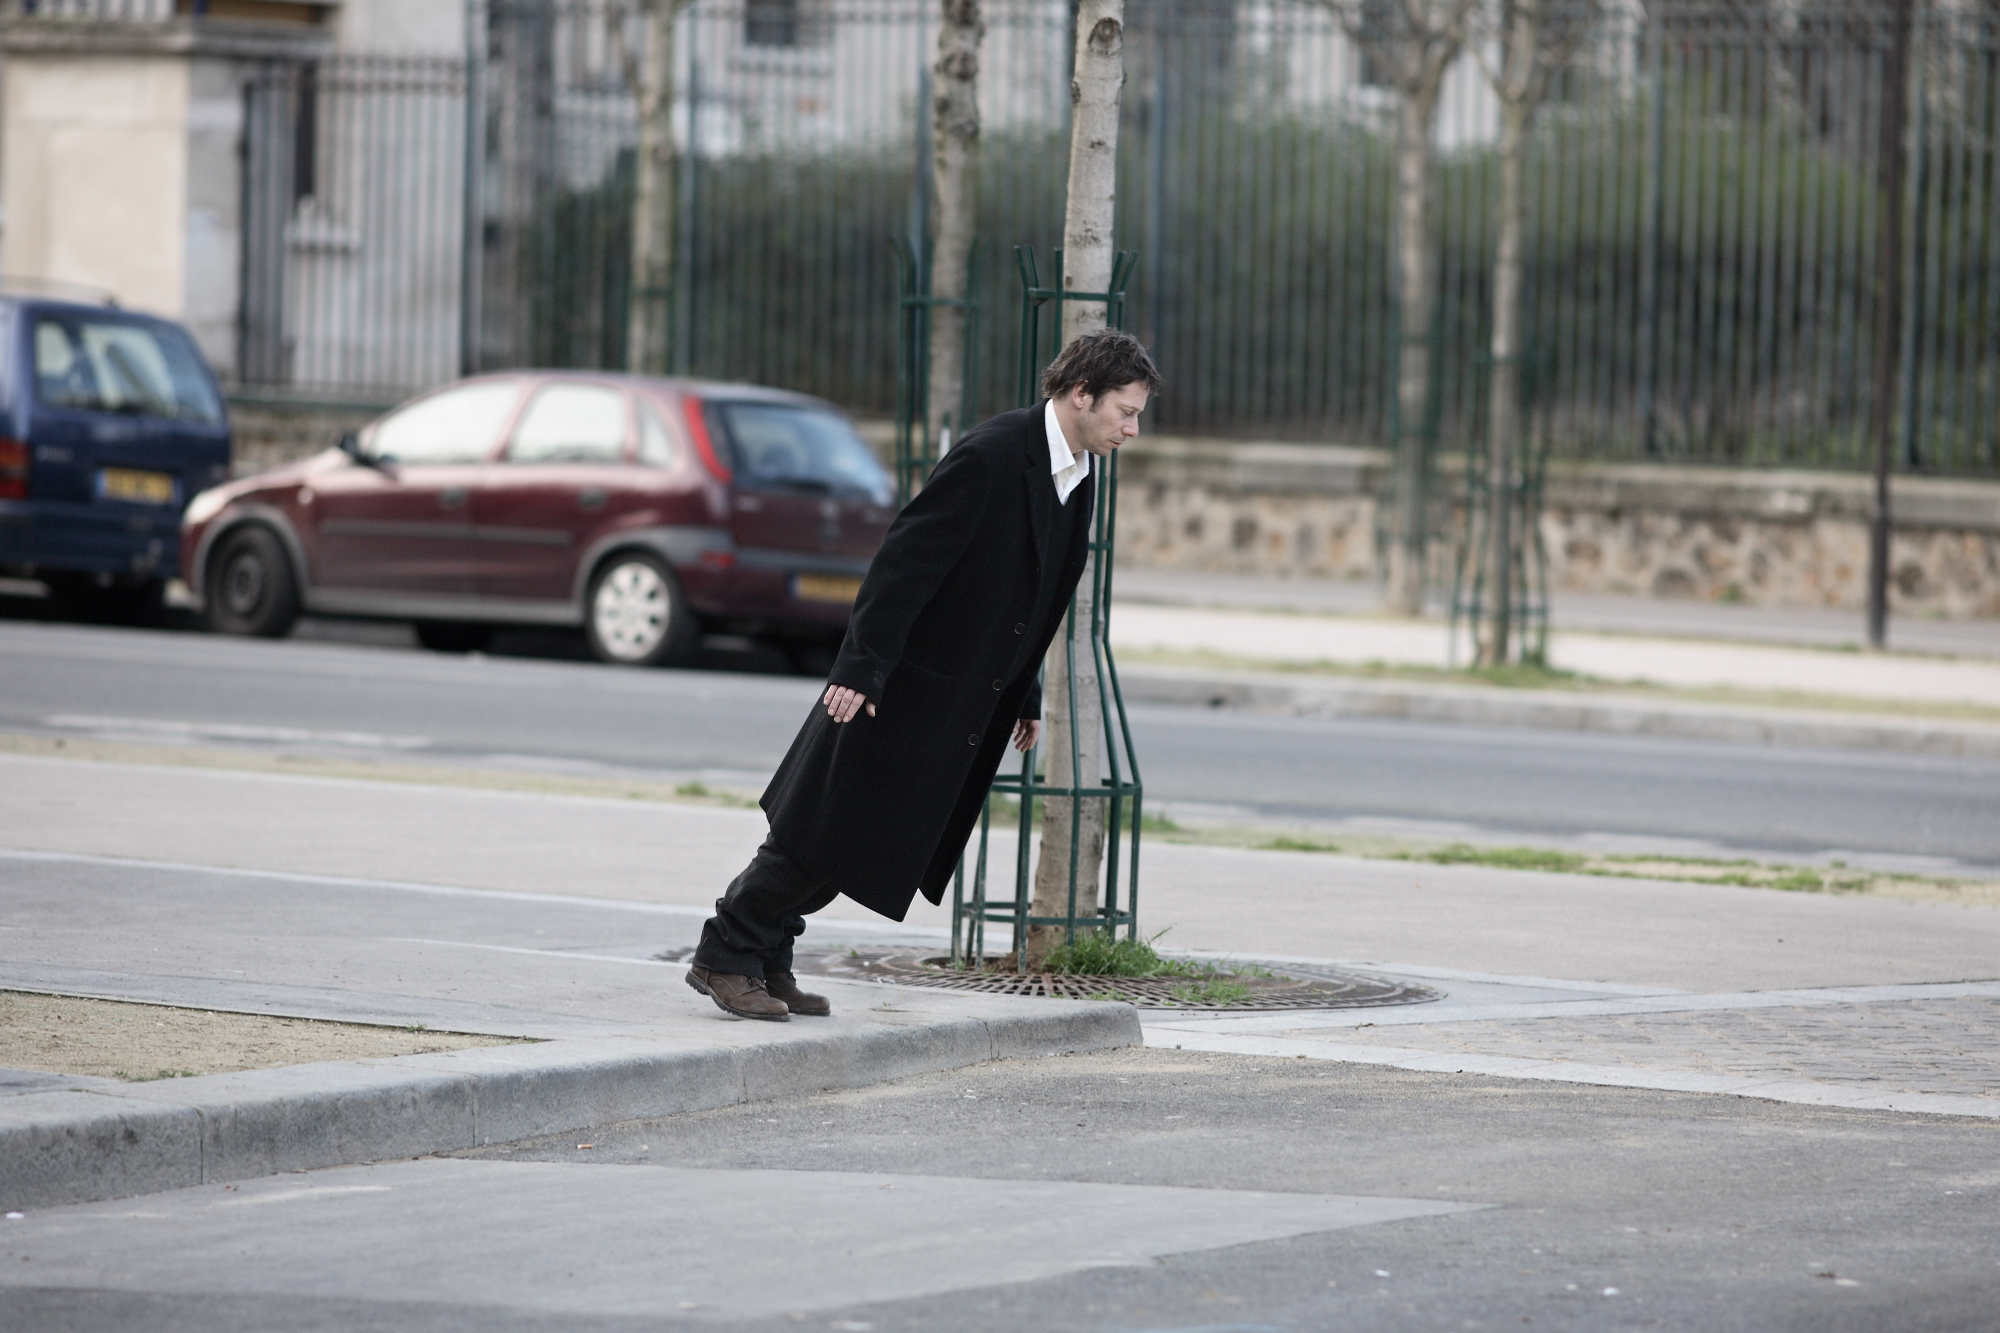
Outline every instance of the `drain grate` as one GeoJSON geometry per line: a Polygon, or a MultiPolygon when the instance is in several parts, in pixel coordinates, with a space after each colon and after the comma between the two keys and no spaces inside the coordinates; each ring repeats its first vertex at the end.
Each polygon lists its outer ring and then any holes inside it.
{"type": "Polygon", "coordinates": [[[1200,983],[1187,978],[1137,978],[952,970],[947,957],[900,954],[867,954],[847,951],[798,955],[795,964],[797,971],[830,977],[970,992],[1072,999],[1110,999],[1128,1002],[1142,1009],[1229,1012],[1376,1007],[1422,1003],[1442,998],[1439,992],[1420,985],[1331,969],[1286,967],[1284,976],[1230,975],[1228,979],[1249,989],[1247,997],[1232,1002],[1203,1001],[1194,990],[1200,983]]]}

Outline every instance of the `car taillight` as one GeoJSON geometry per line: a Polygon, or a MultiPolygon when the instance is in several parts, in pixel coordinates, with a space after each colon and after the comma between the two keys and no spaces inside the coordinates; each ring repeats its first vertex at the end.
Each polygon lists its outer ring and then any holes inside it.
{"type": "Polygon", "coordinates": [[[0,499],[27,499],[30,473],[30,449],[24,442],[0,438],[0,499]]]}
{"type": "Polygon", "coordinates": [[[703,401],[693,396],[683,396],[681,403],[689,434],[704,465],[713,477],[726,483],[732,480],[732,471],[722,461],[715,448],[708,429],[703,401]]]}

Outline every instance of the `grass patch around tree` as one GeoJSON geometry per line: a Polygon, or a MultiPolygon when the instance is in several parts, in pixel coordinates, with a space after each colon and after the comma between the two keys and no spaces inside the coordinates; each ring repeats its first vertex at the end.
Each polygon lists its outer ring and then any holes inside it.
{"type": "Polygon", "coordinates": [[[1168,976],[1204,979],[1223,974],[1215,965],[1161,957],[1150,940],[1117,937],[1111,931],[1091,930],[1077,935],[1074,941],[1057,946],[1045,958],[1042,971],[1058,974],[1143,978],[1168,976]]]}
{"type": "Polygon", "coordinates": [[[1882,896],[1909,900],[2000,906],[2000,881],[1962,877],[1914,874],[1851,866],[1838,859],[1821,866],[1745,857],[1719,858],[1665,854],[1593,853],[1527,846],[1478,846],[1461,841],[1427,846],[1379,835],[1358,834],[1335,841],[1308,835],[1222,827],[1202,827],[1182,831],[1165,839],[1172,842],[1303,853],[1343,855],[1364,859],[1585,875],[1609,878],[1667,880],[1794,892],[1882,896]]]}

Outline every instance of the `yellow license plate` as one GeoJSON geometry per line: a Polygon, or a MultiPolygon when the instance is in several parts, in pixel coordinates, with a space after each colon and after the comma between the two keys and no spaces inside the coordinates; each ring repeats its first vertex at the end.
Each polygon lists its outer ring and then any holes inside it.
{"type": "Polygon", "coordinates": [[[99,492],[102,498],[152,504],[171,504],[175,495],[175,481],[170,474],[107,467],[100,474],[99,492]]]}
{"type": "Polygon", "coordinates": [[[850,604],[855,600],[862,582],[856,577],[812,574],[798,574],[793,577],[792,591],[795,598],[801,601],[850,604]]]}

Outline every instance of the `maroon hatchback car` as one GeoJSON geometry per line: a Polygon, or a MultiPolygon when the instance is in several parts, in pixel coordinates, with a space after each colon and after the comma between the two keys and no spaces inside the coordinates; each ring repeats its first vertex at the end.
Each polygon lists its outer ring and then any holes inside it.
{"type": "Polygon", "coordinates": [[[300,613],[411,620],[423,645],[442,651],[474,650],[501,625],[579,626],[603,661],[634,665],[685,662],[705,630],[759,636],[802,651],[838,642],[859,583],[894,514],[894,485],[848,421],[827,403],[800,395],[745,386],[589,373],[519,372],[463,380],[407,403],[320,456],[201,492],[185,510],[181,567],[215,630],[282,637],[300,613]]]}

